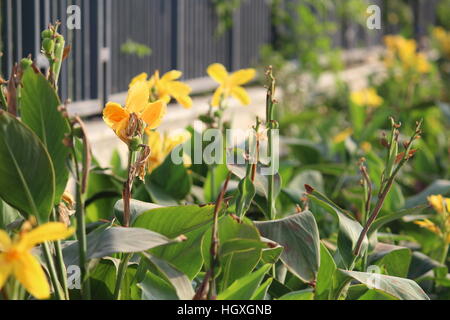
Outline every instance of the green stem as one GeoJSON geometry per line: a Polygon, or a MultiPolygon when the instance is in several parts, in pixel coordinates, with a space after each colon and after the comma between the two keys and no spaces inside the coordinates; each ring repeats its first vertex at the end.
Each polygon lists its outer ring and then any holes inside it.
{"type": "Polygon", "coordinates": [[[444,246],[442,254],[440,260],[441,264],[446,265],[447,259],[449,248],[450,243],[449,245],[447,242],[444,246]]]}
{"type": "Polygon", "coordinates": [[[115,285],[114,298],[114,300],[120,300],[121,298],[121,290],[123,282],[125,278],[126,272],[128,265],[130,258],[131,260],[132,254],[128,254],[123,255],[121,262],[119,266],[118,272],[115,285]]]}
{"type": "Polygon", "coordinates": [[[48,270],[49,272],[51,281],[53,285],[56,297],[59,300],[64,300],[64,294],[60,285],[56,271],[52,256],[50,250],[49,244],[46,241],[42,246],[44,254],[44,257],[46,261],[48,270]]]}
{"type": "MultiPolygon", "coordinates": [[[[268,178],[269,178],[268,185],[268,211],[270,219],[270,220],[274,220],[276,217],[276,212],[274,194],[274,188],[275,180],[274,182],[275,176],[271,173],[268,178]]],[[[268,140],[268,152],[271,166],[273,166],[273,132],[271,126],[272,126],[270,123],[270,128],[268,132],[269,139],[268,140]]]]}
{"type": "Polygon", "coordinates": [[[77,178],[76,185],[76,208],[77,236],[79,252],[79,260],[81,275],[82,282],[82,286],[81,290],[82,296],[85,300],[91,300],[89,273],[87,259],[87,248],[86,227],[84,207],[84,201],[82,191],[82,177],[79,170],[80,170],[75,148],[73,146],[72,150],[77,178]]]}
{"type": "MultiPolygon", "coordinates": [[[[62,288],[65,294],[65,298],[69,300],[69,294],[67,280],[67,273],[63,257],[61,243],[59,240],[53,242],[56,254],[56,263],[58,274],[59,280],[62,286],[62,288]]],[[[52,213],[53,217],[53,220],[57,222],[56,211],[54,208],[52,213]]]]}

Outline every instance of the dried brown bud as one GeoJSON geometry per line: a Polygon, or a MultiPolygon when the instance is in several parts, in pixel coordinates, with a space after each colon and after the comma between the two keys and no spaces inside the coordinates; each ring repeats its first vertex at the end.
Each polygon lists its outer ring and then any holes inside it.
{"type": "Polygon", "coordinates": [[[305,184],[305,189],[309,195],[310,194],[312,193],[316,190],[314,188],[307,184],[305,184]]]}

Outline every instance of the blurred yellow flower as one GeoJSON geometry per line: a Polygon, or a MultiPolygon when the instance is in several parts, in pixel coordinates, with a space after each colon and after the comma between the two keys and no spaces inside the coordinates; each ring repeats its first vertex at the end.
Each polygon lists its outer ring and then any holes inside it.
{"type": "Polygon", "coordinates": [[[450,32],[447,32],[444,28],[440,27],[437,27],[433,29],[433,35],[435,39],[436,40],[440,50],[449,60],[450,58],[450,32]]]}
{"type": "Polygon", "coordinates": [[[377,107],[378,107],[383,103],[383,99],[379,96],[374,88],[368,88],[353,92],[352,92],[350,97],[352,102],[353,103],[360,106],[377,107]]]}
{"type": "Polygon", "coordinates": [[[387,48],[387,52],[384,60],[385,64],[388,68],[395,68],[397,64],[401,66],[404,71],[415,71],[419,73],[427,73],[431,71],[431,66],[425,55],[417,52],[417,46],[416,41],[411,39],[407,39],[401,36],[395,35],[387,35],[384,39],[387,48]]]}
{"type": "Polygon", "coordinates": [[[423,228],[427,229],[436,234],[440,236],[441,235],[442,235],[440,228],[434,223],[428,219],[424,219],[426,220],[416,221],[413,222],[423,228]]]}
{"type": "Polygon", "coordinates": [[[365,141],[366,142],[362,142],[361,145],[360,144],[362,150],[367,153],[368,151],[369,153],[372,149],[372,145],[369,142],[365,141]]]}
{"type": "Polygon", "coordinates": [[[124,109],[119,103],[110,102],[107,104],[103,112],[103,118],[106,124],[112,128],[121,140],[128,144],[131,138],[127,132],[127,130],[131,114],[135,114],[139,120],[141,120],[146,124],[148,129],[154,129],[159,126],[167,110],[166,103],[160,100],[153,102],[149,102],[150,94],[147,83],[143,81],[139,81],[130,86],[126,103],[124,109]]]}
{"type": "Polygon", "coordinates": [[[189,95],[192,91],[191,87],[182,82],[177,80],[182,77],[182,72],[176,70],[172,70],[160,77],[159,71],[156,71],[152,77],[147,81],[148,77],[147,73],[142,73],[131,80],[130,86],[131,86],[139,82],[146,82],[149,88],[151,96],[150,95],[151,100],[161,100],[168,104],[171,100],[173,98],[181,105],[185,108],[191,108],[193,103],[189,95]]]}
{"type": "MultiPolygon", "coordinates": [[[[183,144],[191,138],[191,134],[186,131],[170,135],[161,136],[160,132],[154,131],[147,131],[146,133],[148,137],[148,144],[150,148],[150,156],[148,160],[147,167],[149,172],[151,172],[161,165],[165,160],[167,156],[171,153],[173,149],[179,145],[183,144]]],[[[188,159],[187,155],[183,155],[183,161],[186,165],[190,163],[190,159],[188,159]]]]}
{"type": "Polygon", "coordinates": [[[19,281],[28,292],[38,299],[46,299],[50,297],[50,287],[45,274],[38,260],[31,254],[31,250],[37,245],[44,242],[64,239],[72,235],[76,231],[72,228],[67,228],[65,224],[53,222],[42,225],[31,231],[22,231],[17,240],[12,240],[5,231],[0,230],[0,287],[1,289],[11,274],[19,281]]]}
{"type": "Polygon", "coordinates": [[[222,64],[216,63],[208,66],[207,72],[210,77],[220,85],[216,90],[213,96],[211,103],[213,107],[218,107],[220,104],[222,99],[226,99],[231,96],[238,100],[242,105],[248,105],[252,102],[246,90],[241,86],[254,79],[256,72],[254,69],[243,69],[231,74],[229,74],[225,67],[222,64]]]}
{"type": "Polygon", "coordinates": [[[353,129],[351,128],[347,128],[339,133],[335,136],[333,137],[332,141],[336,144],[344,142],[345,140],[353,134],[353,129]]]}

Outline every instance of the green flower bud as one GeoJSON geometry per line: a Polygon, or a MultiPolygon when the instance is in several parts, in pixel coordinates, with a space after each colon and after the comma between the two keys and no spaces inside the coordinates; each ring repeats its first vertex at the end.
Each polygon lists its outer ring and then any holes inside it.
{"type": "Polygon", "coordinates": [[[55,44],[54,40],[47,38],[45,39],[44,39],[42,43],[42,47],[43,49],[46,54],[52,54],[54,52],[55,44]]]}
{"type": "Polygon", "coordinates": [[[63,36],[59,34],[60,35],[57,35],[56,39],[56,43],[60,44],[65,42],[65,40],[63,36]]]}
{"type": "Polygon", "coordinates": [[[138,151],[140,147],[141,144],[143,143],[141,138],[139,137],[134,137],[134,138],[130,140],[130,146],[129,144],[130,149],[134,151],[138,151]]]}
{"type": "Polygon", "coordinates": [[[52,38],[53,34],[53,32],[51,30],[47,29],[43,31],[42,31],[41,35],[42,39],[48,39],[52,38]]]}
{"type": "Polygon", "coordinates": [[[26,70],[32,65],[33,61],[31,59],[27,58],[23,58],[20,63],[21,69],[25,71],[26,70]]]}

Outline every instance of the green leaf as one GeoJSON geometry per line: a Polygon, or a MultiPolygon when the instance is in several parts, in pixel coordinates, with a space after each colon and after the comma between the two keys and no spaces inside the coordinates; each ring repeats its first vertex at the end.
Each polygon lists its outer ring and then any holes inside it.
{"type": "Polygon", "coordinates": [[[175,164],[169,155],[165,160],[163,164],[154,171],[147,180],[145,184],[150,183],[147,187],[151,188],[151,186],[156,186],[162,191],[170,195],[174,199],[178,201],[185,199],[189,193],[191,189],[192,185],[192,179],[188,172],[186,167],[182,164],[175,164]]]}
{"type": "Polygon", "coordinates": [[[157,232],[171,238],[184,234],[206,225],[212,222],[214,210],[214,205],[207,205],[202,207],[195,205],[186,205],[188,206],[163,207],[150,210],[139,215],[134,222],[132,226],[138,228],[142,228],[157,232]]]}
{"type": "MultiPolygon", "coordinates": [[[[171,240],[161,234],[144,229],[138,228],[109,227],[105,229],[99,229],[92,232],[87,236],[87,257],[89,260],[107,257],[115,253],[134,253],[146,251],[155,247],[172,243],[178,240],[171,240]]],[[[66,265],[78,265],[78,241],[75,241],[63,249],[64,258],[66,265]]]]}
{"type": "MultiPolygon", "coordinates": [[[[336,215],[339,221],[338,246],[339,253],[342,258],[346,268],[350,267],[354,259],[354,255],[353,253],[356,247],[357,242],[363,229],[363,227],[347,212],[340,208],[325,196],[314,190],[311,194],[308,194],[308,198],[319,205],[330,213],[336,215]]],[[[360,255],[364,253],[368,246],[368,240],[366,236],[361,247],[360,255]]]]}
{"type": "Polygon", "coordinates": [[[263,236],[280,244],[284,249],[281,255],[281,260],[291,272],[305,282],[311,282],[316,280],[320,259],[320,244],[319,233],[316,222],[312,213],[308,211],[304,212],[279,220],[264,222],[255,222],[256,226],[263,236]]]}
{"type": "Polygon", "coordinates": [[[317,278],[315,296],[317,300],[330,300],[333,296],[334,290],[334,285],[333,278],[334,280],[334,275],[337,269],[336,263],[334,262],[333,258],[327,248],[321,242],[320,253],[320,266],[317,278]]]}
{"type": "Polygon", "coordinates": [[[378,300],[376,301],[385,300],[397,300],[396,298],[382,291],[371,289],[373,290],[369,290],[359,297],[358,300],[378,300]]]}
{"type": "Polygon", "coordinates": [[[269,288],[272,283],[273,279],[274,278],[269,278],[256,290],[251,299],[252,300],[260,300],[258,301],[265,300],[267,293],[269,288]]]}
{"type": "Polygon", "coordinates": [[[188,277],[178,270],[173,266],[171,264],[144,252],[140,255],[144,258],[154,267],[161,277],[173,286],[179,299],[182,300],[191,300],[195,294],[191,282],[188,277]]]}
{"type": "Polygon", "coordinates": [[[250,177],[246,177],[240,181],[238,189],[239,190],[236,202],[237,202],[236,214],[240,217],[244,217],[246,213],[249,209],[256,193],[256,189],[251,180],[250,177]]]}
{"type": "Polygon", "coordinates": [[[217,296],[217,300],[250,300],[256,292],[262,281],[266,273],[271,269],[271,265],[265,265],[253,273],[247,275],[237,280],[230,286],[217,296]]]}
{"type": "Polygon", "coordinates": [[[45,77],[40,73],[36,73],[32,68],[28,68],[24,73],[22,79],[23,88],[21,91],[21,107],[20,111],[22,121],[32,130],[33,130],[47,149],[53,164],[55,175],[55,193],[54,204],[58,205],[66,188],[69,176],[69,171],[66,163],[70,151],[68,147],[64,145],[63,140],[70,131],[69,124],[67,120],[58,109],[61,104],[57,95],[45,77]]]}
{"type": "Polygon", "coordinates": [[[339,269],[341,273],[358,281],[367,286],[371,289],[375,289],[391,295],[401,300],[429,300],[429,298],[418,284],[412,280],[380,274],[368,273],[352,271],[347,271],[339,269]]]}
{"type": "Polygon", "coordinates": [[[5,202],[1,200],[0,201],[0,229],[6,230],[8,225],[9,225],[15,221],[20,218],[20,217],[19,213],[5,202]]]}
{"type": "Polygon", "coordinates": [[[443,265],[424,254],[416,251],[417,252],[413,252],[412,259],[409,270],[408,274],[408,278],[413,279],[417,279],[432,270],[443,267],[443,265]]]}
{"type": "MultiPolygon", "coordinates": [[[[261,259],[262,245],[266,245],[260,241],[260,236],[256,228],[247,219],[240,223],[229,216],[225,216],[219,220],[219,225],[218,229],[219,237],[219,254],[223,252],[226,255],[219,255],[220,267],[220,275],[218,272],[218,291],[225,289],[234,281],[244,276],[253,270],[261,259]]],[[[202,248],[202,254],[206,269],[210,268],[211,254],[210,256],[211,240],[211,228],[203,235],[202,248]]]]}
{"type": "MultiPolygon", "coordinates": [[[[146,212],[153,209],[160,208],[162,207],[160,206],[152,203],[148,203],[132,199],[131,198],[130,205],[131,225],[134,225],[133,224],[137,217],[138,217],[145,212],[146,212]]],[[[123,199],[119,199],[114,206],[114,213],[116,218],[123,224],[123,214],[124,206],[123,199]]]]}
{"type": "Polygon", "coordinates": [[[34,132],[27,127],[17,119],[7,113],[0,110],[0,196],[3,200],[26,216],[33,215],[42,223],[48,221],[53,205],[55,190],[55,179],[53,166],[49,155],[44,146],[34,132]]]}
{"type": "Polygon", "coordinates": [[[440,194],[444,196],[450,195],[450,180],[437,180],[434,182],[424,190],[420,193],[414,196],[407,199],[405,204],[406,208],[411,208],[416,206],[425,204],[428,202],[427,197],[431,195],[436,195],[440,194]]]}
{"type": "Polygon", "coordinates": [[[410,249],[406,248],[399,248],[401,249],[394,250],[390,252],[375,262],[375,266],[376,265],[384,269],[388,275],[404,278],[407,277],[411,261],[412,255],[410,249]]]}
{"type": "Polygon", "coordinates": [[[405,216],[410,215],[414,215],[419,214],[429,206],[424,205],[413,208],[401,210],[392,214],[386,215],[383,216],[376,219],[371,226],[368,232],[369,237],[375,232],[385,225],[389,223],[402,218],[405,216]]]}
{"type": "Polygon", "coordinates": [[[211,170],[209,170],[203,188],[204,196],[206,203],[214,202],[219,194],[222,186],[228,175],[228,167],[224,164],[219,164],[214,167],[214,184],[213,188],[214,190],[214,194],[211,194],[212,184],[212,177],[211,170]]]}
{"type": "Polygon", "coordinates": [[[150,272],[147,272],[143,281],[138,283],[138,287],[142,289],[142,300],[177,300],[179,299],[177,295],[176,291],[170,283],[154,274],[150,272]]]}
{"type": "Polygon", "coordinates": [[[279,298],[278,300],[313,300],[314,296],[314,293],[312,289],[304,289],[306,290],[294,291],[289,293],[279,298]]]}
{"type": "MultiPolygon", "coordinates": [[[[262,171],[265,167],[260,165],[257,167],[256,174],[254,184],[256,191],[259,195],[264,196],[267,200],[268,194],[268,176],[262,174],[262,171]]],[[[228,169],[236,176],[240,179],[245,179],[247,171],[246,165],[240,165],[228,164],[228,169]]],[[[281,177],[277,172],[274,176],[274,197],[276,198],[279,194],[281,190],[281,177]]]]}

